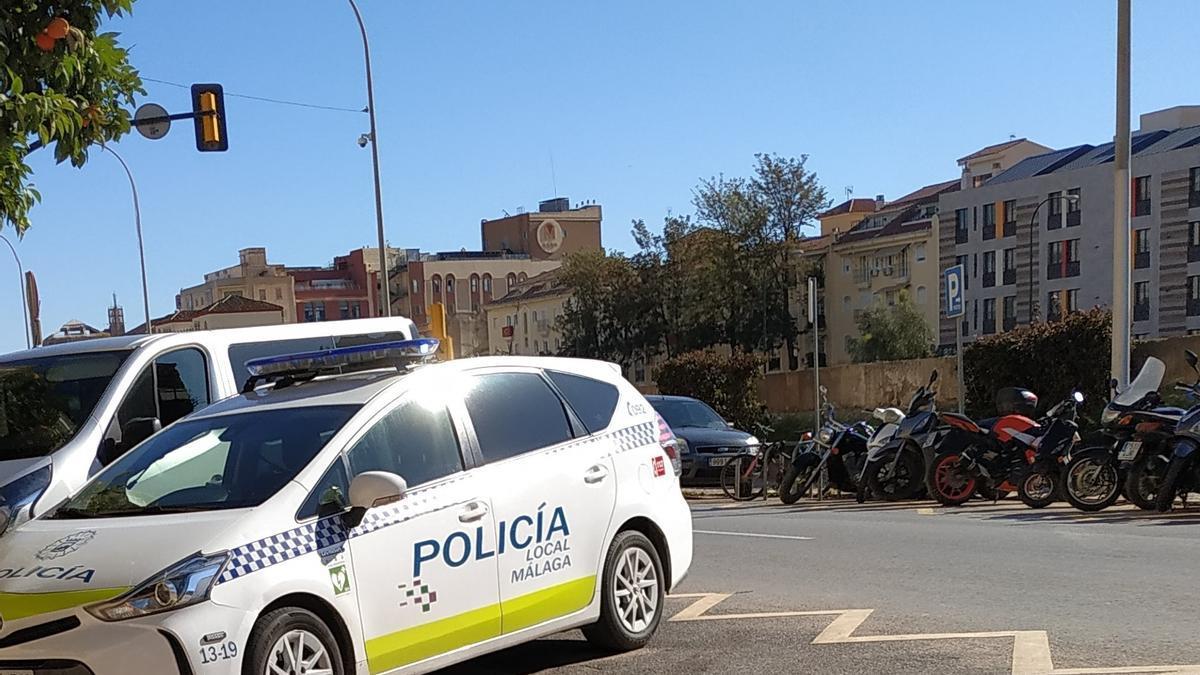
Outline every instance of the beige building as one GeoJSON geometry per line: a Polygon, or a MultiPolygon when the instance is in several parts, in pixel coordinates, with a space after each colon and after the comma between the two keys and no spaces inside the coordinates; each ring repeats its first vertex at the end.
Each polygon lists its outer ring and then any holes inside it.
{"type": "Polygon", "coordinates": [[[1017,163],[1029,157],[1052,151],[1049,147],[1021,138],[1007,141],[985,147],[958,160],[958,164],[962,171],[961,190],[967,190],[982,186],[987,180],[1005,171],[1017,163]]]}
{"type": "Polygon", "coordinates": [[[489,342],[487,352],[492,354],[553,355],[559,353],[562,346],[562,335],[558,328],[558,318],[563,314],[565,302],[571,293],[570,289],[563,285],[558,271],[550,271],[518,283],[504,296],[485,306],[489,342]]]}
{"type": "Polygon", "coordinates": [[[856,225],[866,216],[874,212],[885,203],[883,195],[878,195],[874,200],[865,198],[850,198],[818,215],[821,234],[823,236],[846,232],[856,225]]]}
{"type": "Polygon", "coordinates": [[[176,299],[176,308],[181,311],[195,311],[209,306],[226,297],[237,296],[270,303],[283,309],[283,323],[295,323],[297,319],[294,280],[284,265],[267,262],[266,248],[254,247],[239,250],[239,264],[205,274],[203,283],[189,288],[182,289],[176,299]]]}
{"type": "Polygon", "coordinates": [[[846,232],[837,236],[826,261],[824,299],[827,328],[829,363],[833,365],[850,362],[849,341],[858,334],[857,320],[865,310],[876,304],[894,305],[905,293],[923,313],[935,337],[939,327],[939,301],[938,200],[941,195],[960,189],[960,180],[954,180],[927,186],[891,202],[883,203],[846,232]]]}
{"type": "MultiPolygon", "coordinates": [[[[274,304],[236,295],[228,295],[208,306],[193,310],[179,310],[169,315],[152,320],[154,333],[173,333],[232,328],[277,325],[284,324],[284,308],[274,304]]],[[[128,332],[132,334],[140,334],[146,331],[143,323],[128,332]]]]}
{"type": "Polygon", "coordinates": [[[561,260],[571,253],[583,250],[599,250],[601,246],[602,209],[600,205],[592,203],[580,205],[572,209],[567,198],[560,197],[540,202],[537,212],[519,214],[481,222],[482,250],[527,254],[532,260],[561,260]]]}

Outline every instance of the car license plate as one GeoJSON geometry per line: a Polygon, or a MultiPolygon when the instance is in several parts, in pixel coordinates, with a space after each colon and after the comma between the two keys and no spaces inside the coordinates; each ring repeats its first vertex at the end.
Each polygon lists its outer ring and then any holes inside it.
{"type": "Polygon", "coordinates": [[[1130,461],[1135,459],[1139,454],[1142,442],[1138,441],[1129,441],[1124,444],[1117,457],[1119,461],[1130,461]]]}
{"type": "Polygon", "coordinates": [[[726,465],[730,459],[729,457],[711,457],[708,461],[709,467],[718,467],[726,465]]]}

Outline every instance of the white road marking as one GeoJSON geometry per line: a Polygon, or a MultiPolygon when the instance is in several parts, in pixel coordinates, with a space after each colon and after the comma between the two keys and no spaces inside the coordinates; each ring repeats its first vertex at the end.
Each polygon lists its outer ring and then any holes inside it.
{"type": "Polygon", "coordinates": [[[1171,665],[1054,669],[1047,632],[1043,630],[1024,630],[886,635],[854,635],[855,631],[867,620],[874,610],[866,609],[797,611],[728,614],[709,614],[707,613],[733,594],[716,593],[691,593],[668,596],[675,599],[695,599],[692,603],[667,620],[671,622],[815,616],[835,616],[830,624],[811,641],[813,645],[828,644],[867,643],[961,639],[980,639],[1013,638],[1011,671],[1012,675],[1106,675],[1148,673],[1177,673],[1200,674],[1200,665],[1171,665]]]}
{"type": "Polygon", "coordinates": [[[805,541],[812,540],[812,537],[758,533],[731,532],[723,531],[693,530],[694,534],[718,535],[727,536],[761,538],[776,539],[805,541]]]}

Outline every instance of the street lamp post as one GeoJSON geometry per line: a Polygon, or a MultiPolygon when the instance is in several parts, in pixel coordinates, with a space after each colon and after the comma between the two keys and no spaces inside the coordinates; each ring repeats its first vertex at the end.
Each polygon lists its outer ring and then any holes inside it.
{"type": "Polygon", "coordinates": [[[1034,259],[1034,236],[1038,228],[1037,215],[1042,205],[1059,199],[1063,200],[1068,204],[1075,204],[1080,198],[1076,195],[1059,193],[1048,197],[1039,202],[1031,216],[1028,239],[1029,267],[1029,326],[1034,323],[1035,309],[1035,270],[1037,266],[1034,259]]]}
{"type": "Polygon", "coordinates": [[[355,0],[348,0],[359,26],[363,44],[368,102],[369,126],[369,141],[371,148],[374,178],[375,205],[380,263],[379,275],[384,317],[391,317],[390,288],[387,279],[388,272],[385,233],[382,206],[382,199],[376,118],[376,109],[374,99],[370,51],[367,33],[361,14],[355,0]]]}
{"type": "Polygon", "coordinates": [[[0,239],[8,246],[16,262],[19,275],[19,287],[22,305],[24,320],[24,332],[26,341],[27,349],[32,348],[30,334],[31,328],[29,318],[28,300],[25,285],[25,276],[22,263],[16,250],[11,241],[6,237],[0,234],[0,239]]]}
{"type": "Polygon", "coordinates": [[[135,218],[135,224],[137,236],[144,310],[146,334],[152,334],[152,330],[148,294],[148,287],[143,238],[140,216],[140,206],[136,184],[133,176],[126,162],[116,151],[106,145],[101,145],[101,148],[116,157],[126,173],[131,187],[135,218]]]}

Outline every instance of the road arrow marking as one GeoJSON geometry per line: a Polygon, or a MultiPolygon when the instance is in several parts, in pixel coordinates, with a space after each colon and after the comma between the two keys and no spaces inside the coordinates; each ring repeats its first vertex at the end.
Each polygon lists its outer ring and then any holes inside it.
{"type": "Polygon", "coordinates": [[[1200,665],[1176,665],[1054,669],[1047,632],[1043,630],[1023,630],[885,635],[854,635],[855,631],[871,616],[873,609],[824,610],[726,614],[709,614],[708,612],[733,595],[726,593],[671,594],[671,599],[693,599],[692,603],[669,618],[670,622],[725,620],[738,620],[814,616],[834,616],[832,622],[813,639],[813,645],[913,641],[1012,638],[1013,642],[1011,671],[1013,675],[1103,675],[1161,673],[1200,675],[1200,665]]]}

